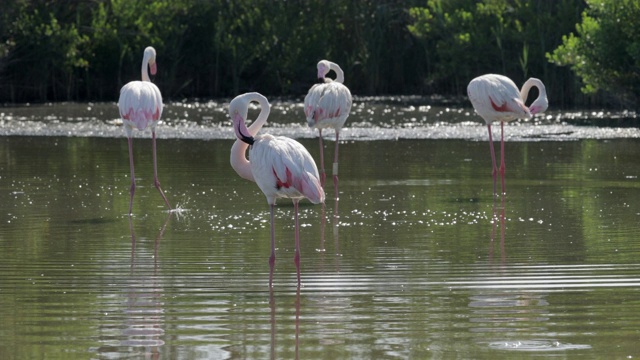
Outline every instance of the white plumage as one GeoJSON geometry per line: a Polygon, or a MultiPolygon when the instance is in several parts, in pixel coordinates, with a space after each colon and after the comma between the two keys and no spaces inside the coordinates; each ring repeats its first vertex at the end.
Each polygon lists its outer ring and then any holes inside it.
{"type": "Polygon", "coordinates": [[[163,106],[162,99],[160,91],[156,85],[148,81],[133,81],[128,83],[121,89],[120,96],[118,103],[121,118],[123,119],[123,124],[128,137],[131,137],[133,128],[143,131],[148,128],[154,130],[162,114],[163,106]]]}
{"type": "Polygon", "coordinates": [[[252,173],[257,184],[266,196],[269,203],[275,203],[276,198],[287,198],[299,200],[306,198],[316,205],[324,201],[324,192],[319,184],[319,177],[317,168],[310,154],[300,143],[286,137],[265,134],[257,136],[254,143],[249,152],[252,173]]]}
{"type": "Polygon", "coordinates": [[[512,80],[502,75],[492,74],[487,74],[474,78],[467,87],[468,96],[477,114],[485,120],[488,128],[490,145],[493,166],[494,194],[496,190],[496,178],[498,170],[496,163],[492,135],[491,124],[498,120],[501,125],[501,164],[500,169],[502,184],[502,193],[505,193],[504,174],[505,170],[504,155],[504,123],[520,118],[529,119],[534,115],[547,110],[548,104],[545,86],[539,79],[531,78],[525,82],[520,91],[512,80]],[[525,105],[530,89],[534,86],[538,88],[539,95],[529,107],[525,105]]]}
{"type": "Polygon", "coordinates": [[[322,130],[326,128],[334,128],[336,135],[336,139],[333,170],[334,180],[337,188],[338,162],[338,154],[339,134],[349,115],[352,104],[352,97],[348,88],[343,84],[344,80],[344,74],[341,68],[336,64],[327,60],[321,60],[317,65],[317,74],[318,78],[322,83],[315,84],[310,89],[304,101],[304,109],[307,122],[309,127],[318,129],[319,133],[320,151],[321,162],[320,160],[321,181],[323,186],[325,178],[324,159],[324,149],[322,141],[322,130]],[[336,74],[336,79],[332,80],[325,77],[332,69],[336,74]]]}
{"type": "Polygon", "coordinates": [[[255,182],[265,195],[271,210],[271,253],[270,262],[272,275],[275,257],[274,206],[278,198],[288,198],[293,201],[295,216],[295,238],[296,252],[294,260],[297,268],[298,276],[298,282],[300,284],[298,202],[302,199],[306,198],[315,204],[324,202],[325,195],[319,180],[318,170],[314,161],[310,154],[300,143],[287,137],[256,134],[266,122],[270,111],[268,100],[262,95],[258,93],[247,93],[238,96],[232,100],[229,106],[229,112],[237,138],[231,150],[230,162],[235,171],[242,177],[255,182]],[[253,101],[259,102],[261,110],[257,118],[248,129],[245,123],[247,118],[249,104],[253,101]],[[249,161],[246,157],[247,148],[249,148],[249,161]]]}
{"type": "Polygon", "coordinates": [[[162,97],[160,91],[156,85],[150,82],[148,71],[149,66],[152,74],[156,74],[156,53],[154,47],[147,47],[144,52],[141,71],[142,81],[132,81],[123,86],[120,92],[120,96],[118,102],[119,112],[122,119],[125,131],[128,138],[131,179],[129,215],[132,213],[132,206],[135,189],[135,180],[133,154],[132,133],[134,128],[142,131],[150,127],[152,135],[152,146],[154,170],[154,185],[158,190],[168,208],[172,209],[168,201],[161,188],[157,173],[156,144],[155,128],[161,117],[163,108],[162,97]]]}

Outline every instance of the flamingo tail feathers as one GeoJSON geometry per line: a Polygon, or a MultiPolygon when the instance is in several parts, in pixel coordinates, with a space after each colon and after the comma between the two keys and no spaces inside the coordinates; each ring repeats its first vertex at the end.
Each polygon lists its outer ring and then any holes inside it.
{"type": "Polygon", "coordinates": [[[305,172],[301,178],[300,181],[299,191],[314,204],[324,203],[325,198],[325,194],[318,177],[313,174],[309,172],[305,172]]]}

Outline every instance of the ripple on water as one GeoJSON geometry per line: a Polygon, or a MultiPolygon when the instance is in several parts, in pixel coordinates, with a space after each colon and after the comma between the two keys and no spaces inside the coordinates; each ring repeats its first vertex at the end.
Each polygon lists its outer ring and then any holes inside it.
{"type": "Polygon", "coordinates": [[[489,343],[489,347],[493,349],[500,350],[532,352],[562,351],[569,350],[578,350],[591,349],[591,345],[581,344],[562,343],[555,340],[541,339],[543,340],[499,341],[489,343]]]}

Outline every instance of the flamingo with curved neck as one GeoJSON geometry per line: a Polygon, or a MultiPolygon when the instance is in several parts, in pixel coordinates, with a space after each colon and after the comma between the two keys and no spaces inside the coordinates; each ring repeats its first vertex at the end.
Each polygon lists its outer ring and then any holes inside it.
{"type": "Polygon", "coordinates": [[[298,204],[300,200],[306,198],[315,204],[324,202],[325,195],[319,180],[318,171],[316,165],[308,151],[298,142],[290,138],[265,134],[257,136],[258,132],[267,121],[270,110],[268,100],[263,95],[254,92],[237,96],[229,103],[229,114],[233,122],[234,131],[237,139],[232,146],[230,157],[231,166],[242,178],[255,182],[265,195],[270,208],[271,232],[270,278],[269,283],[271,287],[275,260],[275,231],[274,222],[275,203],[278,198],[287,198],[292,200],[294,205],[295,231],[295,254],[294,261],[297,269],[298,285],[300,285],[300,244],[299,235],[298,204]],[[260,104],[261,110],[257,118],[248,128],[245,123],[248,115],[248,109],[251,102],[256,102],[260,104]],[[245,157],[248,148],[250,160],[245,157]]]}
{"type": "Polygon", "coordinates": [[[532,87],[536,87],[538,89],[539,95],[528,108],[532,116],[538,113],[544,112],[548,107],[548,101],[547,96],[546,89],[542,81],[536,78],[529,78],[523,85],[520,91],[520,97],[524,103],[526,102],[529,92],[532,87]]]}
{"type": "Polygon", "coordinates": [[[310,89],[304,100],[304,109],[307,122],[309,127],[318,129],[320,150],[320,164],[321,182],[324,187],[325,180],[324,150],[322,130],[326,128],[333,128],[336,134],[333,169],[334,185],[336,196],[337,198],[338,178],[338,161],[339,139],[340,132],[349,115],[352,104],[352,97],[348,88],[343,84],[344,80],[344,73],[338,64],[327,60],[320,60],[317,65],[317,76],[320,83],[313,85],[310,89]],[[336,75],[335,81],[326,77],[330,71],[334,71],[336,75]]]}
{"type": "Polygon", "coordinates": [[[539,79],[533,78],[528,79],[520,91],[512,80],[502,75],[492,74],[488,74],[473,78],[467,88],[468,96],[477,114],[481,116],[487,124],[493,168],[493,174],[494,194],[496,194],[496,179],[498,171],[501,173],[502,193],[505,194],[505,185],[504,176],[505,172],[504,151],[504,123],[520,118],[530,119],[536,114],[543,112],[547,109],[548,105],[547,95],[545,86],[539,79]],[[497,168],[493,143],[491,126],[494,121],[499,121],[501,126],[501,162],[500,169],[497,168]],[[538,96],[528,108],[525,104],[531,87],[536,87],[539,92],[538,96]]]}

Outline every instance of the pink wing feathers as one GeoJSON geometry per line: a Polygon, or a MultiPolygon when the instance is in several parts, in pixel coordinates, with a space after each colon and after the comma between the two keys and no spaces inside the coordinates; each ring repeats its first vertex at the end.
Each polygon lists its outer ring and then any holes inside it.
{"type": "Polygon", "coordinates": [[[304,102],[305,113],[309,127],[315,127],[320,128],[333,127],[341,128],[349,115],[352,104],[352,97],[348,88],[340,83],[334,81],[315,85],[309,90],[304,102]]]}
{"type": "Polygon", "coordinates": [[[531,114],[520,97],[520,92],[514,83],[508,78],[502,75],[488,74],[476,78],[471,81],[468,86],[468,95],[471,102],[477,113],[488,123],[495,121],[509,121],[518,118],[531,118],[531,114]]]}
{"type": "Polygon", "coordinates": [[[143,130],[148,127],[155,128],[162,114],[163,107],[161,94],[156,85],[150,82],[142,81],[133,81],[128,83],[121,89],[120,96],[118,103],[120,114],[126,125],[137,128],[139,130],[143,130]]]}
{"type": "Polygon", "coordinates": [[[250,151],[251,165],[255,181],[270,201],[280,197],[297,198],[306,198],[315,204],[323,202],[325,195],[319,180],[318,170],[312,157],[300,143],[285,137],[276,137],[269,135],[257,136],[250,151]]]}

